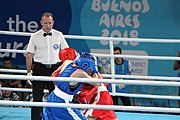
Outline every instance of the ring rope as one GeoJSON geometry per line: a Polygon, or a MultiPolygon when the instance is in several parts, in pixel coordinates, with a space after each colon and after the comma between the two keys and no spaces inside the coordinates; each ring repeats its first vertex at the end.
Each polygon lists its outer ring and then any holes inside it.
{"type": "Polygon", "coordinates": [[[40,81],[38,80],[45,81],[57,81],[74,82],[79,82],[96,83],[103,83],[120,84],[124,84],[141,85],[146,85],[163,86],[180,86],[180,82],[176,82],[162,81],[152,81],[136,80],[129,80],[115,79],[117,80],[109,79],[100,79],[88,78],[90,79],[82,78],[77,78],[61,77],[56,77],[40,76],[33,76],[17,75],[12,75],[0,74],[1,78],[1,79],[5,79],[22,80],[31,80],[40,81]]]}
{"type": "Polygon", "coordinates": [[[25,50],[21,50],[9,49],[0,49],[0,52],[6,52],[19,53],[27,53],[27,51],[25,50]]]}
{"type": "MultiPolygon", "coordinates": [[[[4,87],[0,87],[0,90],[6,90],[20,92],[32,92],[32,89],[24,88],[14,88],[4,87]]],[[[44,92],[45,93],[49,93],[49,90],[45,89],[44,92]]]]}
{"type": "MultiPolygon", "coordinates": [[[[106,58],[114,57],[112,58],[119,57],[128,58],[143,59],[147,59],[162,60],[180,60],[180,58],[178,57],[164,56],[146,56],[132,55],[115,55],[109,56],[108,54],[104,54],[90,53],[99,57],[108,57],[106,58]]],[[[25,50],[21,50],[7,49],[0,49],[0,52],[5,52],[20,53],[27,53],[27,51],[25,50]]]]}
{"type": "MultiPolygon", "coordinates": [[[[161,80],[166,81],[164,80],[173,81],[180,81],[180,78],[178,77],[171,77],[157,76],[147,76],[133,75],[114,75],[106,74],[102,74],[103,77],[112,78],[110,77],[119,78],[136,79],[149,80],[161,80]]],[[[17,73],[25,73],[26,75],[27,71],[26,70],[22,70],[8,69],[0,69],[0,72],[4,72],[17,73]]],[[[6,78],[3,79],[9,79],[5,77],[7,76],[3,76],[6,78]]]]}
{"type": "Polygon", "coordinates": [[[176,96],[162,95],[155,95],[141,94],[137,94],[123,93],[112,93],[114,94],[109,93],[112,95],[116,94],[114,95],[119,96],[124,96],[128,97],[141,98],[147,98],[158,99],[162,99],[175,100],[180,100],[180,96],[176,96]]]}
{"type": "Polygon", "coordinates": [[[23,106],[32,106],[41,107],[39,106],[44,107],[55,107],[72,108],[79,108],[83,109],[87,108],[91,109],[95,109],[112,110],[121,110],[125,111],[123,110],[130,111],[139,111],[154,112],[158,112],[175,113],[180,113],[180,109],[178,108],[171,108],[155,107],[148,107],[132,106],[126,106],[110,105],[100,105],[84,104],[71,104],[65,103],[67,104],[61,103],[57,103],[41,102],[33,102],[17,101],[6,101],[0,100],[0,105],[6,105],[23,106]]]}
{"type": "Polygon", "coordinates": [[[110,78],[112,77],[119,78],[126,78],[133,79],[137,79],[148,80],[146,79],[151,80],[161,80],[166,81],[164,80],[175,81],[180,81],[180,78],[178,77],[171,77],[157,76],[146,76],[132,75],[116,75],[102,74],[102,76],[110,78]]]}
{"type": "Polygon", "coordinates": [[[175,57],[163,56],[146,56],[132,55],[113,55],[111,56],[107,54],[100,54],[92,53],[92,54],[97,56],[100,57],[113,57],[114,58],[119,57],[128,58],[143,59],[147,59],[162,60],[180,60],[180,58],[179,57],[175,57]]]}
{"type": "MultiPolygon", "coordinates": [[[[104,37],[84,36],[69,35],[65,35],[65,38],[81,39],[100,40],[109,40],[110,44],[111,60],[112,63],[113,59],[113,58],[118,57],[130,58],[151,59],[170,60],[180,60],[180,58],[179,57],[153,56],[144,56],[124,55],[113,55],[112,50],[113,46],[112,41],[128,41],[147,42],[151,42],[174,43],[180,43],[180,40],[175,39],[173,40],[167,39],[169,40],[162,39],[158,39],[130,38],[122,38],[104,37]]],[[[178,108],[170,108],[150,107],[145,107],[125,106],[118,106],[98,105],[89,105],[76,106],[76,104],[71,104],[74,106],[67,106],[70,107],[78,107],[82,108],[84,106],[87,108],[88,107],[97,107],[97,109],[106,109],[103,107],[107,107],[107,109],[114,109],[121,110],[140,111],[162,112],[179,113],[180,113],[180,109],[178,108]]],[[[89,79],[89,81],[87,79],[86,82],[95,82],[100,83],[100,82],[113,83],[118,84],[116,83],[132,84],[137,85],[135,84],[142,85],[152,85],[171,86],[180,86],[179,82],[173,82],[155,81],[151,81],[133,80],[134,81],[128,80],[127,81],[121,80],[117,80],[113,81],[110,79],[89,79]]],[[[4,31],[3,30],[4,34],[18,35],[17,34],[21,36],[30,36],[32,33],[17,32],[10,32],[4,31]]],[[[69,80],[67,79],[69,78],[62,78],[61,80],[56,78],[56,79],[52,81],[74,81],[83,82],[85,80],[77,78],[79,79],[77,80],[73,78],[72,78],[69,80]]],[[[39,106],[41,104],[43,106],[50,105],[52,104],[53,107],[57,107],[59,105],[55,105],[56,103],[50,103],[50,104],[37,102],[37,106],[39,106]]],[[[38,77],[38,80],[43,79],[42,81],[51,81],[49,78],[53,79],[51,78],[53,77],[48,77],[48,79],[45,77],[41,77],[42,76],[38,77]]],[[[36,80],[37,76],[26,76],[24,80],[28,80],[32,77],[31,81],[32,80],[36,80]]],[[[16,51],[10,50],[10,52],[14,52],[24,53],[27,51],[22,51],[21,49],[21,52],[18,50],[16,51]]],[[[163,98],[164,99],[168,99],[165,97],[171,97],[171,96],[162,96],[160,95],[158,96],[163,98]]],[[[99,56],[103,56],[110,57],[103,54],[95,54],[99,56]]],[[[156,97],[159,95],[155,95],[153,96],[147,95],[146,97],[156,97]]],[[[109,76],[112,78],[118,75],[116,75],[112,74],[114,75],[106,75],[109,76]]],[[[170,77],[169,81],[170,80],[173,78],[177,80],[179,78],[175,77],[170,77]]],[[[4,105],[8,103],[3,104],[3,103],[8,101],[3,101],[2,103],[0,100],[0,104],[4,105]]],[[[171,98],[179,99],[177,96],[172,96],[173,97],[171,98]]],[[[65,107],[64,104],[60,105],[62,103],[57,103],[58,104],[63,107],[65,107]]],[[[32,102],[32,105],[30,106],[34,106],[35,103],[36,105],[36,102],[32,102]]],[[[22,103],[15,103],[15,105],[21,105],[22,103]]],[[[148,79],[144,75],[142,79],[148,79]]],[[[150,79],[155,78],[152,76],[150,76],[149,80],[150,79]]],[[[169,78],[167,77],[163,77],[167,80],[169,78]]],[[[27,103],[23,103],[26,107],[27,103]]],[[[123,95],[123,93],[121,94],[121,93],[118,95],[123,95]]],[[[139,95],[137,96],[142,97],[141,95],[139,96],[139,95]]],[[[0,35],[1,33],[2,31],[0,31],[0,35]]],[[[113,73],[113,69],[111,72],[113,73]]],[[[12,102],[13,101],[9,101],[8,102],[12,102]]],[[[124,76],[128,77],[127,75],[124,76]]],[[[5,52],[7,50],[6,48],[5,52]]],[[[16,78],[18,76],[17,74],[16,78]]],[[[118,76],[123,77],[119,75],[118,76]]],[[[9,78],[12,79],[12,78],[13,77],[9,78]]],[[[114,92],[113,95],[115,95],[114,92]]],[[[161,79],[163,78],[162,76],[161,79]]]]}
{"type": "MultiPolygon", "coordinates": [[[[102,37],[90,36],[86,36],[70,35],[64,35],[65,38],[68,38],[74,40],[72,39],[76,40],[75,39],[95,40],[102,40],[117,41],[126,41],[141,42],[151,42],[155,43],[153,42],[158,43],[180,43],[180,40],[178,39],[159,39],[143,38],[123,38],[107,37],[102,37]]],[[[29,36],[33,33],[21,32],[6,31],[2,31],[1,29],[0,34],[8,35],[12,35],[25,36],[29,36]]]]}
{"type": "Polygon", "coordinates": [[[14,69],[2,69],[1,67],[0,72],[11,73],[25,73],[26,75],[27,71],[28,70],[24,70],[14,69]]]}
{"type": "MultiPolygon", "coordinates": [[[[108,92],[112,95],[121,96],[131,97],[138,98],[148,98],[159,99],[163,99],[176,100],[180,100],[180,96],[174,96],[160,95],[155,95],[141,94],[137,94],[123,93],[116,93],[108,92]]],[[[7,90],[19,92],[32,92],[32,89],[22,88],[12,88],[4,87],[0,87],[0,90],[7,90]]],[[[44,93],[48,93],[50,92],[46,89],[45,88],[44,93]]]]}

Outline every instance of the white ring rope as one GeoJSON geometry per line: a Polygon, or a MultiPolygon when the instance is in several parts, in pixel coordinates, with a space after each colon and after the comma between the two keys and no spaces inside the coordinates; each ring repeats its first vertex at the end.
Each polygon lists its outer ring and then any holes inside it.
{"type": "Polygon", "coordinates": [[[15,69],[2,69],[1,67],[0,72],[11,73],[22,73],[27,74],[27,70],[23,70],[15,69]]]}
{"type": "Polygon", "coordinates": [[[27,53],[27,51],[25,50],[21,50],[9,49],[0,49],[0,52],[6,52],[19,53],[27,53]]]}
{"type": "Polygon", "coordinates": [[[1,78],[1,79],[5,79],[22,80],[27,80],[44,81],[57,81],[74,82],[80,82],[84,83],[82,82],[93,83],[103,83],[120,84],[124,84],[141,85],[145,85],[162,86],[180,86],[180,82],[176,82],[162,81],[152,81],[136,80],[129,80],[115,79],[117,80],[109,79],[101,79],[87,78],[89,79],[85,78],[77,78],[61,77],[55,77],[39,76],[33,76],[17,75],[12,75],[0,74],[1,78]]]}
{"type": "Polygon", "coordinates": [[[114,95],[115,94],[117,96],[121,96],[132,97],[136,98],[134,97],[139,98],[146,98],[159,99],[175,100],[180,100],[180,96],[176,96],[162,95],[153,95],[141,94],[137,94],[123,93],[115,93],[110,95],[114,95]]]}
{"type": "MultiPolygon", "coordinates": [[[[180,81],[180,77],[171,77],[157,76],[146,76],[132,75],[114,75],[106,74],[102,74],[103,78],[104,77],[112,78],[110,77],[119,78],[124,78],[135,79],[150,80],[161,80],[166,81],[164,80],[173,81],[180,81]]],[[[0,69],[0,72],[15,73],[22,73],[26,74],[28,72],[26,70],[22,70],[12,69],[0,69]]]]}
{"type": "Polygon", "coordinates": [[[21,36],[29,36],[33,33],[24,32],[20,32],[8,31],[4,31],[0,30],[0,34],[6,35],[10,35],[21,36]]]}
{"type": "Polygon", "coordinates": [[[102,76],[107,77],[111,78],[109,77],[119,78],[124,78],[135,79],[133,78],[137,79],[148,80],[146,79],[151,80],[161,80],[165,81],[163,80],[176,81],[180,81],[180,77],[171,77],[157,76],[145,76],[131,75],[116,75],[102,74],[102,76]]]}
{"type": "MultiPolygon", "coordinates": [[[[180,96],[174,96],[160,95],[153,95],[141,94],[137,94],[123,93],[114,93],[110,92],[111,95],[122,96],[130,97],[139,98],[148,98],[159,99],[163,99],[176,100],[180,100],[180,96]]],[[[32,92],[32,89],[22,88],[12,88],[4,87],[0,87],[0,90],[7,90],[19,92],[32,92]]],[[[48,93],[48,89],[47,91],[45,88],[44,93],[48,93]]]]}
{"type": "MultiPolygon", "coordinates": [[[[32,92],[32,89],[24,88],[14,88],[4,87],[0,87],[0,90],[6,90],[20,92],[32,92]]],[[[44,93],[48,93],[50,92],[46,89],[45,88],[44,93]]]]}
{"type": "Polygon", "coordinates": [[[41,102],[32,102],[16,101],[6,101],[0,100],[0,105],[6,105],[23,106],[33,106],[40,107],[38,106],[45,107],[55,107],[72,108],[80,108],[84,109],[86,108],[93,109],[97,109],[112,110],[135,111],[158,112],[175,113],[180,113],[180,109],[178,108],[171,108],[155,107],[148,107],[132,106],[125,106],[109,105],[101,105],[79,104],[71,104],[65,103],[67,104],[61,103],[57,103],[41,102]]]}
{"type": "MultiPolygon", "coordinates": [[[[178,39],[159,39],[143,38],[123,38],[107,37],[102,37],[90,36],[86,36],[70,35],[64,35],[65,38],[74,39],[79,39],[94,40],[102,40],[117,41],[126,41],[141,42],[146,42],[161,43],[180,43],[180,40],[178,39]]],[[[0,34],[8,35],[12,35],[25,36],[29,36],[33,33],[21,32],[5,31],[0,31],[0,34]]]]}
{"type": "Polygon", "coordinates": [[[111,56],[107,54],[100,54],[92,53],[92,54],[97,56],[100,57],[113,57],[114,58],[119,57],[128,58],[143,59],[147,59],[162,60],[180,60],[180,58],[178,57],[174,57],[160,56],[146,56],[132,55],[113,55],[111,56]]]}
{"type": "MultiPolygon", "coordinates": [[[[165,81],[164,80],[179,81],[180,81],[180,78],[176,77],[166,77],[145,76],[125,75],[103,74],[104,77],[109,77],[112,79],[98,79],[76,78],[72,78],[56,77],[34,76],[12,75],[7,75],[1,74],[1,79],[26,80],[31,80],[52,81],[59,81],[78,82],[99,83],[123,84],[143,85],[164,86],[180,86],[180,82],[175,82],[165,81]],[[123,78],[138,79],[143,79],[141,80],[122,80],[122,77],[123,78]],[[147,79],[154,80],[162,80],[164,81],[144,81],[147,79]],[[121,79],[119,79],[113,80],[116,78],[121,78],[121,79]]],[[[16,105],[29,106],[41,106],[48,107],[46,106],[57,107],[82,108],[99,109],[107,109],[133,111],[140,111],[157,112],[176,113],[180,113],[180,109],[178,108],[173,108],[151,107],[147,107],[127,106],[123,106],[105,105],[73,104],[55,103],[33,102],[11,101],[5,101],[1,100],[0,105],[13,105],[18,106],[16,105]]],[[[160,39],[138,38],[124,38],[104,37],[88,36],[68,35],[64,35],[65,38],[74,39],[95,40],[108,40],[110,43],[110,55],[104,54],[97,54],[91,53],[99,57],[110,57],[111,59],[111,65],[115,65],[114,64],[113,62],[115,57],[131,58],[140,59],[145,59],[166,60],[180,60],[180,58],[178,57],[164,56],[149,56],[127,55],[113,55],[113,41],[123,41],[144,42],[165,43],[180,43],[180,40],[176,39],[160,39]]],[[[127,96],[131,97],[148,98],[165,99],[180,100],[180,96],[176,96],[154,95],[135,94],[117,93],[111,93],[112,95],[127,96]]],[[[9,35],[29,36],[33,33],[18,32],[4,31],[0,31],[0,34],[9,35]]],[[[14,88],[8,88],[0,87],[0,90],[12,90],[19,91],[32,92],[32,89],[14,88]]],[[[25,53],[28,51],[24,50],[23,50],[1,49],[0,48],[0,52],[8,52],[25,53]]],[[[24,70],[10,70],[0,69],[0,71],[6,72],[21,73],[26,73],[26,71],[24,70]]],[[[48,90],[44,90],[44,92],[48,92],[48,90]]],[[[111,72],[114,73],[113,69],[111,72]]]]}
{"type": "MultiPolygon", "coordinates": [[[[99,57],[104,57],[108,58],[113,57],[113,58],[118,57],[128,58],[143,59],[151,59],[154,60],[152,59],[157,60],[180,60],[180,57],[176,57],[166,56],[146,56],[132,55],[113,55],[111,56],[107,54],[101,54],[93,53],[91,54],[95,55],[99,57]]],[[[20,50],[8,49],[0,49],[0,52],[5,52],[20,53],[25,53],[28,51],[24,50],[20,50]]]]}

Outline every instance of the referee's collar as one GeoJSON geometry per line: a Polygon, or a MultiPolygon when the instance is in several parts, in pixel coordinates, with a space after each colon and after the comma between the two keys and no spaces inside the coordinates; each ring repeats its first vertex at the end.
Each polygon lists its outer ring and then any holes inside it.
{"type": "Polygon", "coordinates": [[[42,28],[42,33],[44,37],[48,36],[52,36],[53,32],[52,34],[52,28],[51,31],[47,32],[43,31],[43,30],[42,28]]]}
{"type": "Polygon", "coordinates": [[[41,29],[43,34],[46,33],[53,33],[53,29],[52,29],[48,32],[43,31],[43,29],[41,29]]]}

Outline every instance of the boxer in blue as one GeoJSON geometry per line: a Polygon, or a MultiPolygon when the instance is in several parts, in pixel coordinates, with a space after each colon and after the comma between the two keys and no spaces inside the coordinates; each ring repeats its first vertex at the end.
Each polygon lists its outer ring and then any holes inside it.
{"type": "MultiPolygon", "coordinates": [[[[61,71],[58,76],[59,77],[67,77],[86,78],[92,78],[90,74],[89,76],[89,73],[96,74],[98,71],[97,66],[95,66],[95,62],[94,56],[88,53],[82,52],[81,54],[80,52],[74,61],[68,60],[64,61],[64,62],[60,67],[61,71]]],[[[47,100],[47,102],[64,103],[72,103],[73,95],[77,94],[80,89],[81,89],[82,85],[82,83],[74,82],[65,82],[57,81],[56,83],[54,91],[50,94],[47,100]]],[[[86,118],[81,112],[81,111],[76,108],[69,108],[51,107],[46,107],[44,112],[43,115],[43,120],[86,120],[86,118]]]]}

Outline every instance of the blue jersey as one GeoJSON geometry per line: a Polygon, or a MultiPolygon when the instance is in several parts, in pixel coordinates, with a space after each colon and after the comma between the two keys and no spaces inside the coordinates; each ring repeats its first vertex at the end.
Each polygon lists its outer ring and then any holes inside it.
{"type": "MultiPolygon", "coordinates": [[[[129,70],[129,61],[125,60],[123,60],[123,64],[117,65],[115,65],[115,74],[124,75],[128,75],[130,73],[129,70]]],[[[116,92],[127,93],[129,92],[129,85],[125,85],[125,88],[120,88],[117,84],[116,87],[116,92]]],[[[108,89],[108,91],[112,92],[112,88],[111,84],[109,84],[108,89]]],[[[125,80],[124,78],[123,80],[125,80]]]]}
{"type": "MultiPolygon", "coordinates": [[[[56,81],[56,86],[62,91],[68,94],[73,95],[77,94],[80,89],[81,89],[82,85],[81,82],[79,86],[80,87],[75,88],[77,89],[73,91],[70,91],[70,87],[69,82],[66,82],[56,81]]],[[[73,72],[74,72],[79,68],[75,68],[71,67],[73,63],[69,63],[71,64],[67,65],[67,67],[60,73],[58,77],[70,77],[71,76],[73,72]]]]}
{"type": "MultiPolygon", "coordinates": [[[[43,115],[43,120],[86,120],[86,118],[81,112],[81,111],[76,108],[71,108],[53,107],[46,107],[44,112],[43,115]]],[[[74,94],[78,94],[76,93],[81,89],[82,85],[81,83],[75,90],[71,91],[70,89],[69,82],[64,82],[58,81],[57,80],[55,89],[48,97],[47,102],[64,103],[68,104],[71,103],[72,103],[72,99],[74,94]]],[[[73,68],[72,65],[74,63],[70,63],[59,75],[59,77],[70,77],[72,73],[76,71],[77,69],[78,68],[73,68]]]]}

